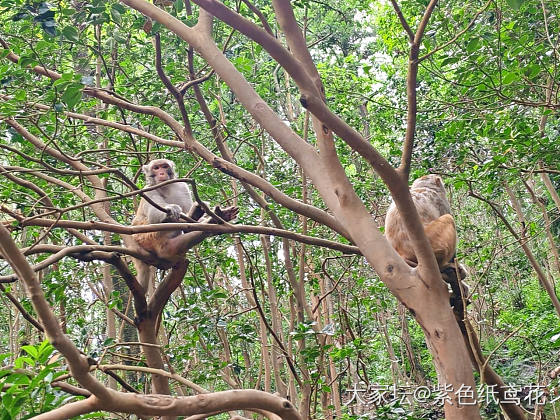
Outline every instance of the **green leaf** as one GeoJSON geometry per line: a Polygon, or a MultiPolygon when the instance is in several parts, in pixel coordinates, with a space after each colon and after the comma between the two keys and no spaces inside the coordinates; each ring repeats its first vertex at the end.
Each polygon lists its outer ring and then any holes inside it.
{"type": "Polygon", "coordinates": [[[38,50],[48,49],[50,47],[51,43],[45,40],[40,40],[42,41],[37,42],[36,46],[34,47],[38,50]]]}
{"type": "Polygon", "coordinates": [[[120,3],[116,3],[112,5],[112,8],[118,11],[121,15],[125,13],[126,12],[126,8],[121,4],[120,3]]]}
{"type": "Polygon", "coordinates": [[[121,12],[114,7],[112,7],[110,12],[111,14],[112,19],[117,25],[121,25],[122,21],[122,19],[121,12]]]}
{"type": "Polygon", "coordinates": [[[511,83],[517,79],[517,74],[511,72],[509,73],[508,73],[503,77],[502,84],[505,85],[511,84],[511,83]]]}
{"type": "Polygon", "coordinates": [[[33,57],[27,56],[23,56],[19,59],[18,63],[21,67],[34,66],[36,63],[37,65],[36,59],[33,57]]]}
{"type": "Polygon", "coordinates": [[[38,347],[38,351],[39,353],[38,358],[41,363],[45,363],[53,352],[54,351],[54,347],[47,341],[49,340],[44,340],[38,347]]]}
{"type": "Polygon", "coordinates": [[[536,64],[534,65],[528,66],[524,71],[524,73],[527,77],[532,78],[538,75],[538,74],[541,70],[541,66],[540,66],[536,64]]]}
{"type": "Polygon", "coordinates": [[[103,346],[107,346],[112,344],[117,340],[114,338],[108,338],[104,340],[103,345],[103,346]]]}
{"type": "Polygon", "coordinates": [[[41,26],[45,33],[46,33],[51,36],[55,36],[56,34],[56,22],[53,20],[47,20],[41,22],[41,26]]]}
{"type": "Polygon", "coordinates": [[[19,101],[23,101],[26,100],[27,95],[25,90],[19,90],[15,92],[14,98],[19,101]]]}
{"type": "Polygon", "coordinates": [[[79,35],[77,29],[72,26],[66,26],[62,31],[63,36],[69,40],[73,42],[78,42],[79,40],[79,35]]]}
{"type": "Polygon", "coordinates": [[[77,12],[73,9],[69,8],[65,8],[61,10],[61,13],[65,16],[70,16],[76,13],[77,12]]]}
{"type": "Polygon", "coordinates": [[[453,57],[449,57],[443,60],[441,64],[442,67],[447,65],[455,63],[459,61],[459,57],[451,56],[453,57]]]}
{"type": "Polygon", "coordinates": [[[37,359],[38,355],[38,351],[36,347],[34,346],[29,345],[21,346],[23,347],[21,348],[31,356],[36,359],[37,359]]]}
{"type": "Polygon", "coordinates": [[[17,385],[26,385],[30,383],[30,379],[28,378],[26,374],[23,374],[16,373],[9,375],[5,380],[5,382],[10,384],[17,385]]]}
{"type": "Polygon", "coordinates": [[[82,90],[83,86],[80,84],[78,85],[73,83],[69,84],[61,98],[61,99],[69,108],[73,108],[82,98],[82,90]]]}
{"type": "Polygon", "coordinates": [[[150,34],[153,35],[157,33],[161,30],[162,26],[159,22],[154,22],[151,30],[150,34]]]}
{"type": "Polygon", "coordinates": [[[471,53],[475,51],[477,48],[479,43],[479,39],[475,38],[471,40],[470,40],[466,48],[467,52],[471,53]]]}
{"type": "Polygon", "coordinates": [[[17,368],[23,368],[24,364],[26,363],[30,366],[35,366],[35,360],[29,357],[25,356],[20,356],[22,357],[19,357],[15,360],[14,365],[17,368]]]}
{"type": "Polygon", "coordinates": [[[523,2],[523,0],[506,0],[509,6],[513,8],[515,10],[519,10],[523,2]]]}

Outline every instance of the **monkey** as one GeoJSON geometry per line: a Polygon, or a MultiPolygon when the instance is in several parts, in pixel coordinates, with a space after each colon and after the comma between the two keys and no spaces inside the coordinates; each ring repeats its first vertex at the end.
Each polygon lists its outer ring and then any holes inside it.
{"type": "MultiPolygon", "coordinates": [[[[411,195],[431,246],[433,250],[440,269],[444,268],[451,260],[455,254],[457,237],[454,220],[451,214],[450,204],[447,199],[442,179],[436,175],[430,174],[417,179],[413,183],[410,189],[411,195]]],[[[393,201],[388,210],[385,221],[385,235],[392,246],[410,265],[414,265],[418,262],[402,219],[393,201]]]]}
{"type": "MultiPolygon", "coordinates": [[[[466,276],[466,271],[462,265],[458,264],[458,273],[455,267],[455,260],[457,237],[456,228],[442,179],[434,174],[429,174],[415,180],[410,189],[410,193],[441,272],[443,280],[451,286],[452,292],[451,302],[453,307],[461,298],[461,294],[468,295],[468,286],[462,281],[466,276]]],[[[385,235],[389,242],[396,251],[410,266],[416,266],[418,262],[406,229],[394,202],[392,202],[388,210],[385,221],[385,235]]]]}
{"type": "MultiPolygon", "coordinates": [[[[178,222],[182,212],[187,214],[193,205],[193,202],[189,188],[186,183],[179,182],[166,185],[151,191],[145,192],[145,195],[161,207],[168,211],[164,212],[151,205],[148,201],[143,198],[141,200],[136,214],[132,222],[132,226],[168,222],[178,222]]],[[[168,180],[175,179],[175,163],[167,159],[159,159],[151,161],[147,164],[142,166],[146,181],[146,186],[151,187],[168,180]]],[[[148,251],[153,252],[159,255],[163,253],[164,238],[176,237],[181,232],[149,232],[132,235],[140,246],[148,251]]]]}
{"type": "MultiPolygon", "coordinates": [[[[220,219],[216,219],[209,216],[202,218],[204,211],[198,203],[194,204],[189,187],[183,182],[177,182],[168,184],[144,193],[150,200],[166,210],[163,211],[155,207],[142,197],[135,216],[132,222],[133,226],[168,222],[172,223],[180,221],[182,214],[193,220],[203,223],[220,223],[232,221],[238,215],[238,208],[234,206],[225,208],[215,207],[213,211],[220,219]]],[[[172,260],[182,256],[192,247],[213,234],[205,232],[160,231],[133,234],[133,238],[140,247],[160,258],[172,260]]],[[[151,187],[176,178],[175,163],[167,159],[155,159],[142,167],[146,180],[147,186],[151,187]]],[[[149,271],[147,265],[135,259],[140,283],[146,291],[148,283],[149,271]]]]}

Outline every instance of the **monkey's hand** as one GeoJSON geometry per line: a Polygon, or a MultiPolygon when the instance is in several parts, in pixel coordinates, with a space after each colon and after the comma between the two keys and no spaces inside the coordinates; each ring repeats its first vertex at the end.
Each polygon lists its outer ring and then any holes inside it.
{"type": "Polygon", "coordinates": [[[167,215],[164,220],[164,222],[175,222],[180,220],[180,216],[182,211],[182,209],[179,205],[175,204],[169,204],[164,207],[166,209],[167,215]]]}

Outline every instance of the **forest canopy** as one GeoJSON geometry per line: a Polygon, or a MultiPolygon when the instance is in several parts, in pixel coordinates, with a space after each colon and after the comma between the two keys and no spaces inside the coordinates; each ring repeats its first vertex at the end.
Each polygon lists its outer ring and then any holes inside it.
{"type": "Polygon", "coordinates": [[[246,0],[134,0],[89,2],[0,0],[0,419],[120,418],[417,419],[560,419],[560,197],[560,3],[552,0],[392,0],[388,1],[246,0]],[[411,182],[428,174],[441,188],[451,207],[452,258],[441,265],[432,238],[443,240],[443,228],[429,231],[411,182]],[[397,208],[403,223],[398,226],[413,253],[413,262],[394,246],[384,222],[389,208],[397,208]],[[175,178],[154,182],[156,158],[175,168],[175,178]]]}

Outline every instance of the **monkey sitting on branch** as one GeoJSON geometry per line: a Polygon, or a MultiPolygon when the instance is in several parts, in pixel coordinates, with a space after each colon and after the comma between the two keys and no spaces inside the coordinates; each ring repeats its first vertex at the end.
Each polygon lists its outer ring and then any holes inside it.
{"type": "MultiPolygon", "coordinates": [[[[186,215],[185,220],[196,221],[203,223],[220,223],[232,221],[238,215],[238,208],[233,206],[222,209],[215,207],[214,213],[218,218],[210,216],[202,217],[204,211],[198,203],[194,204],[188,186],[183,181],[167,184],[144,193],[146,197],[161,208],[157,208],[144,198],[141,199],[136,215],[132,222],[133,226],[169,222],[179,222],[182,216],[186,215]]],[[[156,254],[159,258],[172,259],[185,253],[193,246],[212,234],[205,232],[158,231],[158,232],[137,233],[132,236],[140,247],[152,253],[156,254]]],[[[158,159],[150,162],[142,167],[148,188],[176,178],[174,161],[166,159],[158,159]]]]}
{"type": "MultiPolygon", "coordinates": [[[[415,180],[410,189],[412,198],[437,261],[443,280],[450,284],[452,290],[451,299],[451,305],[457,308],[460,301],[462,307],[462,297],[468,295],[468,286],[460,281],[466,277],[466,271],[460,264],[455,267],[455,258],[457,237],[455,223],[451,214],[451,210],[442,179],[438,175],[430,174],[421,177],[415,180]]],[[[410,266],[416,266],[418,262],[404,223],[394,202],[392,202],[388,210],[385,221],[385,234],[389,242],[397,252],[410,266]]]]}

